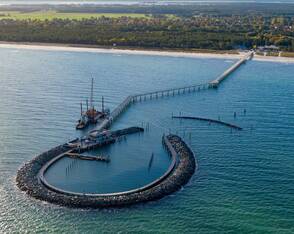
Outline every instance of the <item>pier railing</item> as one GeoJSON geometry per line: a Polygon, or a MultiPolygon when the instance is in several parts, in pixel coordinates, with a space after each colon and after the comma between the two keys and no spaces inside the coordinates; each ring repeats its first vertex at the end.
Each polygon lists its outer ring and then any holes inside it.
{"type": "Polygon", "coordinates": [[[239,60],[234,64],[218,77],[214,80],[210,82],[209,83],[210,87],[215,88],[231,74],[243,64],[248,60],[252,58],[254,54],[253,52],[249,52],[249,53],[244,56],[244,57],[239,60]]]}
{"type": "Polygon", "coordinates": [[[168,96],[173,96],[187,93],[194,92],[207,89],[209,88],[209,84],[207,83],[203,83],[205,84],[199,84],[181,87],[168,89],[161,90],[149,92],[133,95],[133,102],[138,101],[142,101],[156,99],[168,96]]]}

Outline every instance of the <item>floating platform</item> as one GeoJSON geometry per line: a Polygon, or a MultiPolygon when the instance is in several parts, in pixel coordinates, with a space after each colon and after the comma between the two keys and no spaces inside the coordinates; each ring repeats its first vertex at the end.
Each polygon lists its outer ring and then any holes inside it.
{"type": "Polygon", "coordinates": [[[76,158],[84,160],[103,161],[108,163],[109,161],[110,163],[110,158],[107,156],[101,156],[97,155],[99,156],[87,155],[77,153],[69,152],[65,154],[67,156],[72,158],[76,158]]]}

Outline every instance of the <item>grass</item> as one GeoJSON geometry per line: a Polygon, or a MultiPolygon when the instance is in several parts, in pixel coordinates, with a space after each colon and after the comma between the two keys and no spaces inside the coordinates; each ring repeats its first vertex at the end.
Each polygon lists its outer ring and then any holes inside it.
{"type": "Polygon", "coordinates": [[[221,50],[205,49],[190,49],[188,50],[193,52],[200,53],[209,53],[216,54],[214,53],[221,54],[233,54],[237,55],[239,54],[237,50],[221,50]]]}
{"type": "Polygon", "coordinates": [[[294,52],[282,52],[281,55],[283,57],[289,57],[293,58],[294,56],[294,52]]]}
{"type": "Polygon", "coordinates": [[[264,53],[262,52],[257,51],[256,54],[257,55],[264,56],[264,53]]]}
{"type": "Polygon", "coordinates": [[[279,52],[267,52],[266,56],[275,56],[273,57],[279,56],[279,52]]]}
{"type": "Polygon", "coordinates": [[[25,20],[27,19],[38,20],[51,20],[55,18],[62,19],[72,19],[79,20],[87,18],[93,18],[91,17],[98,18],[104,16],[106,17],[117,18],[125,16],[125,17],[142,18],[149,18],[153,16],[144,14],[126,13],[75,13],[64,13],[53,11],[41,11],[29,12],[7,11],[1,11],[0,14],[0,20],[3,19],[25,20]]]}

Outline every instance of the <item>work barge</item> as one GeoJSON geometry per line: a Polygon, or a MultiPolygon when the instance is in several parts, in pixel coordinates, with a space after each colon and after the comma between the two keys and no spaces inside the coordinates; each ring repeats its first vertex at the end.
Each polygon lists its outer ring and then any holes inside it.
{"type": "Polygon", "coordinates": [[[77,131],[85,128],[92,124],[96,124],[102,121],[108,117],[109,113],[109,109],[105,108],[104,105],[104,98],[102,95],[102,104],[101,111],[96,110],[94,106],[94,98],[93,100],[94,94],[94,80],[92,77],[91,84],[90,103],[90,109],[89,107],[88,98],[86,101],[86,111],[83,111],[83,105],[81,101],[80,105],[81,111],[80,109],[81,115],[79,120],[76,126],[77,131]]]}
{"type": "Polygon", "coordinates": [[[22,166],[17,172],[16,181],[18,187],[23,191],[34,198],[63,206],[78,208],[94,208],[117,207],[127,206],[138,203],[157,200],[178,190],[189,181],[197,168],[197,165],[194,153],[184,141],[183,139],[176,135],[162,135],[162,144],[171,158],[171,162],[166,172],[156,180],[142,187],[128,191],[104,194],[79,193],[63,190],[48,183],[44,175],[50,166],[63,157],[76,157],[83,160],[98,160],[106,162],[108,159],[102,156],[90,156],[83,153],[91,149],[114,143],[118,137],[125,135],[145,131],[141,128],[135,127],[114,131],[107,130],[116,119],[133,103],[143,101],[178,95],[210,89],[216,88],[238,68],[253,56],[253,52],[249,52],[220,76],[216,79],[208,83],[169,89],[127,96],[112,112],[91,131],[83,137],[58,146],[37,156],[22,166]]]}

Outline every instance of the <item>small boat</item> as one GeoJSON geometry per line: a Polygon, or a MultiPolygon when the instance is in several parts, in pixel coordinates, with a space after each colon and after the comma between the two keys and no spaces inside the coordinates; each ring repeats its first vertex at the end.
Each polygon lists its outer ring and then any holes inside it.
{"type": "Polygon", "coordinates": [[[83,129],[89,125],[89,120],[86,114],[82,114],[80,119],[79,119],[77,124],[76,127],[77,130],[83,129]]]}

